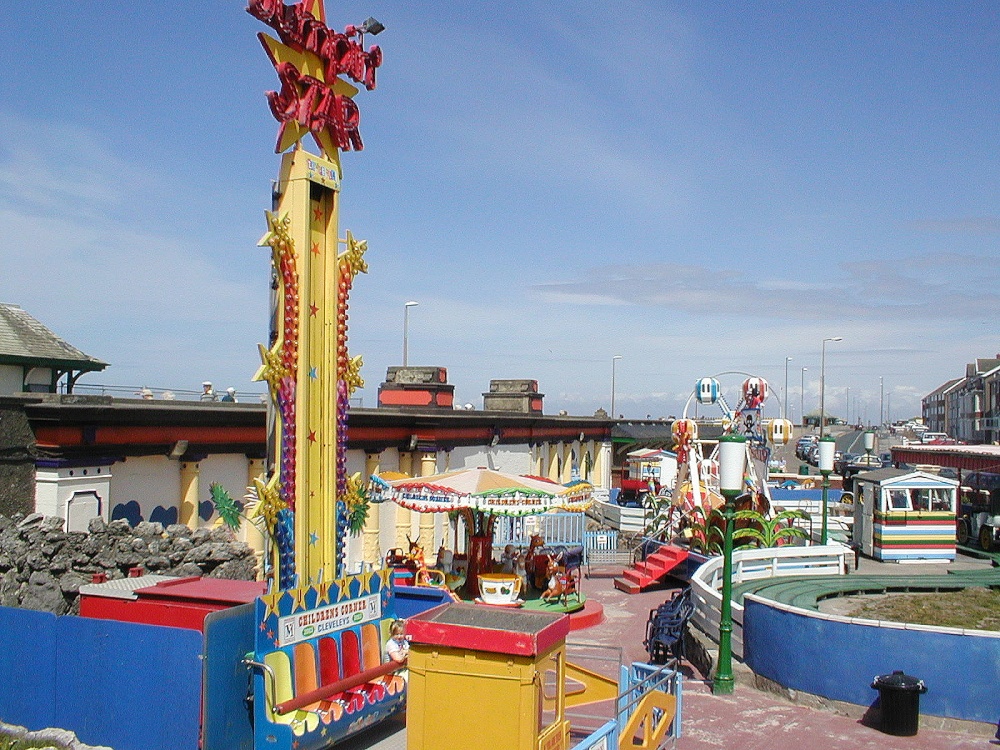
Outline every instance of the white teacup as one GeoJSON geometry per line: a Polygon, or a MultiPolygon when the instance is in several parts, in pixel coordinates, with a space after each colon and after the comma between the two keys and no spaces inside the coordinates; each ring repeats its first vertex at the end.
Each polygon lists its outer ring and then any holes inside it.
{"type": "Polygon", "coordinates": [[[521,590],[522,580],[518,575],[497,573],[479,575],[479,586],[481,598],[484,603],[498,605],[515,603],[521,590]]]}

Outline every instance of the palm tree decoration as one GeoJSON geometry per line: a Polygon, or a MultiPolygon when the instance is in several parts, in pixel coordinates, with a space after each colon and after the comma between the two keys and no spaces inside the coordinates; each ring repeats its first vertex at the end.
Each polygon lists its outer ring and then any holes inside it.
{"type": "Polygon", "coordinates": [[[234,500],[228,491],[223,487],[221,483],[215,482],[210,484],[210,494],[216,511],[224,523],[231,529],[235,531],[240,528],[241,509],[234,500]]]}
{"type": "Polygon", "coordinates": [[[699,550],[704,554],[710,555],[715,554],[721,554],[724,538],[724,529],[725,521],[719,509],[712,510],[706,518],[704,507],[696,506],[687,513],[687,529],[690,533],[690,546],[694,549],[699,550]]]}
{"type": "Polygon", "coordinates": [[[808,515],[800,510],[785,510],[769,518],[755,510],[740,510],[735,513],[736,524],[745,523],[733,532],[734,543],[740,540],[748,540],[737,547],[755,546],[759,548],[777,547],[797,539],[807,539],[809,535],[805,529],[794,525],[794,521],[800,519],[808,520],[808,515]]]}

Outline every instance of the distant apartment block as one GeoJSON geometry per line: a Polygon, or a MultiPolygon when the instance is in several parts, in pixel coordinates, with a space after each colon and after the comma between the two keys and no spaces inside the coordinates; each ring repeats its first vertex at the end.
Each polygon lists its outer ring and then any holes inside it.
{"type": "Polygon", "coordinates": [[[964,377],[947,381],[922,399],[922,416],[930,431],[945,433],[957,440],[971,444],[991,443],[1000,441],[1000,353],[994,358],[982,358],[967,364],[964,377]]]}

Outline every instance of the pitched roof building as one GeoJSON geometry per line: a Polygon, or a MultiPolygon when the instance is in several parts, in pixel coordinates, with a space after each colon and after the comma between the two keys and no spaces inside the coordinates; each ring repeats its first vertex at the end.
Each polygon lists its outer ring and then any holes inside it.
{"type": "Polygon", "coordinates": [[[56,393],[60,379],[65,378],[65,391],[70,394],[75,383],[83,373],[105,370],[108,364],[88,355],[66,342],[16,304],[0,303],[0,394],[10,394],[24,392],[56,393]]]}

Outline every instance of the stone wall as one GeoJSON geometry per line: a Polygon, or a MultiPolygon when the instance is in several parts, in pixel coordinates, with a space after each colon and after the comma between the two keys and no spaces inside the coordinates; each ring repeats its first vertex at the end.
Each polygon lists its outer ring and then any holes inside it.
{"type": "Polygon", "coordinates": [[[178,576],[201,576],[239,580],[255,580],[257,561],[253,550],[243,542],[238,542],[227,527],[193,530],[179,523],[164,528],[160,523],[141,522],[134,529],[123,519],[106,524],[100,517],[91,520],[88,532],[64,532],[64,519],[34,513],[29,515],[0,516],[0,605],[52,612],[59,615],[79,613],[79,587],[92,582],[95,573],[104,573],[109,580],[127,577],[133,568],[142,568],[145,573],[178,576]]]}
{"type": "Polygon", "coordinates": [[[0,398],[0,514],[29,513],[33,510],[35,486],[35,439],[24,410],[23,402],[0,398]]]}

